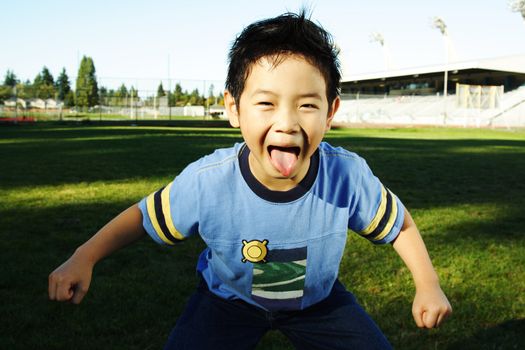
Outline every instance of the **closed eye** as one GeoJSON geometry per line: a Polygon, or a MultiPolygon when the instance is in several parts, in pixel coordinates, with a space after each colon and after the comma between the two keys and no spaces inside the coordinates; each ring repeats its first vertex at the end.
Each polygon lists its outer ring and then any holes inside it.
{"type": "Polygon", "coordinates": [[[317,105],[313,104],[304,104],[300,106],[302,107],[300,108],[314,109],[318,109],[317,105]]]}
{"type": "Polygon", "coordinates": [[[271,102],[265,101],[261,101],[256,103],[256,107],[262,110],[269,110],[273,108],[274,104],[271,102]]]}

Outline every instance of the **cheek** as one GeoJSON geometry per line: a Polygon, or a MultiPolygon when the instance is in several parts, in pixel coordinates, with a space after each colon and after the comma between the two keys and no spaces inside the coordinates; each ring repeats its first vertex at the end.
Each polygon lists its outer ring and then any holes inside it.
{"type": "Polygon", "coordinates": [[[264,127],[255,122],[251,120],[251,121],[247,123],[243,127],[241,124],[241,132],[244,140],[247,144],[251,150],[255,150],[263,145],[265,141],[266,133],[264,127]]]}
{"type": "Polygon", "coordinates": [[[308,121],[303,124],[304,129],[310,139],[316,139],[314,140],[320,139],[324,136],[326,129],[326,120],[317,118],[308,121]]]}

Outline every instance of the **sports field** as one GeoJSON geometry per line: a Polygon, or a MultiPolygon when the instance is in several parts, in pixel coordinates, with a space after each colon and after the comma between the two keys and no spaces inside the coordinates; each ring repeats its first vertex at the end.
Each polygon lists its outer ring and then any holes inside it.
{"type": "MultiPolygon", "coordinates": [[[[168,182],[190,162],[218,147],[225,147],[241,140],[239,132],[228,128],[197,127],[190,124],[183,127],[109,126],[38,123],[34,125],[0,127],[0,349],[160,349],[196,282],[194,270],[197,256],[204,244],[196,237],[172,248],[160,247],[147,238],[97,264],[90,292],[80,306],[47,301],[47,275],[83,242],[117,213],[168,182]]],[[[396,349],[524,349],[525,342],[525,131],[429,128],[405,129],[337,129],[328,133],[327,140],[333,144],[343,146],[364,156],[374,171],[390,189],[400,196],[415,217],[454,311],[453,316],[438,330],[418,330],[411,318],[411,302],[414,291],[409,273],[390,246],[377,247],[350,233],[340,273],[341,280],[351,290],[384,331],[396,349]]],[[[287,340],[277,333],[268,333],[257,349],[291,349],[287,340]]]]}

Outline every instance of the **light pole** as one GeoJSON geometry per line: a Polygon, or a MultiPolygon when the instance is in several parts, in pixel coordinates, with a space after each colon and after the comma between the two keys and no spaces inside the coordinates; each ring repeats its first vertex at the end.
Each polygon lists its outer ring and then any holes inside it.
{"type": "Polygon", "coordinates": [[[16,82],[15,80],[15,84],[13,88],[14,92],[15,100],[15,121],[18,117],[18,98],[17,91],[16,82]]]}
{"type": "Polygon", "coordinates": [[[434,17],[432,23],[432,27],[439,29],[444,38],[445,48],[445,56],[444,79],[443,97],[444,101],[444,123],[446,122],[447,114],[447,99],[448,77],[449,51],[449,39],[448,34],[447,27],[444,21],[439,17],[434,17]]]}
{"type": "Polygon", "coordinates": [[[167,65],[168,71],[168,90],[167,99],[167,103],[169,114],[169,119],[171,122],[171,107],[170,102],[171,88],[171,84],[170,65],[170,56],[168,53],[168,67],[167,65]]]}
{"type": "Polygon", "coordinates": [[[385,70],[387,71],[390,70],[390,62],[387,50],[385,43],[385,40],[381,32],[372,32],[370,36],[370,41],[373,42],[377,42],[381,45],[383,52],[385,70]]]}

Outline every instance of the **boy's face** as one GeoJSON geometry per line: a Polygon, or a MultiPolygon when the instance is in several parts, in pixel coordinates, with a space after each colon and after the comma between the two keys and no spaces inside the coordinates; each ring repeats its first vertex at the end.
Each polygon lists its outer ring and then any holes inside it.
{"type": "Polygon", "coordinates": [[[328,105],[325,80],[318,69],[309,63],[302,56],[291,55],[282,57],[282,61],[275,65],[271,58],[264,57],[252,66],[240,98],[240,105],[236,106],[233,96],[225,91],[225,103],[232,127],[240,127],[244,140],[251,151],[249,159],[250,170],[261,183],[270,189],[283,191],[295,187],[304,177],[308,170],[311,157],[318,147],[325,133],[330,127],[334,115],[339,105],[339,97],[333,101],[332,106],[328,105]]]}

